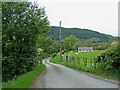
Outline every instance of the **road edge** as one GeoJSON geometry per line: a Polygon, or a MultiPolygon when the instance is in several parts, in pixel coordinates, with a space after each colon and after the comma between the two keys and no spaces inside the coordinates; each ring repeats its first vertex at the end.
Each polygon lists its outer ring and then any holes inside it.
{"type": "Polygon", "coordinates": [[[102,80],[116,84],[120,85],[118,84],[120,84],[119,81],[114,81],[116,80],[109,79],[99,76],[93,74],[88,72],[85,72],[81,70],[79,70],[65,66],[65,65],[54,63],[49,60],[48,62],[52,63],[53,64],[59,65],[72,69],[85,74],[94,78],[102,80]]]}
{"type": "Polygon", "coordinates": [[[38,80],[40,80],[40,82],[43,84],[39,85],[39,88],[44,88],[44,86],[45,88],[44,83],[42,83],[43,79],[42,77],[43,77],[46,71],[46,66],[45,69],[40,73],[38,77],[36,77],[36,78],[33,82],[33,83],[30,88],[37,88],[35,87],[38,80]]]}

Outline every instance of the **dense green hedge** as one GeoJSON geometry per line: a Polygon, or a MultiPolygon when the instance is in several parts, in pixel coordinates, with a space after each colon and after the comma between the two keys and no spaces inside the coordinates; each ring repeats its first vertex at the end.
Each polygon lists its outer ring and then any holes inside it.
{"type": "Polygon", "coordinates": [[[108,69],[114,69],[118,70],[120,66],[120,56],[119,58],[120,51],[118,45],[119,44],[113,44],[115,45],[111,45],[106,51],[106,52],[101,55],[97,58],[97,62],[101,63],[103,68],[108,69]]]}
{"type": "Polygon", "coordinates": [[[2,5],[2,57],[2,81],[7,81],[15,78],[20,75],[33,69],[37,64],[38,47],[37,42],[39,36],[44,33],[49,29],[49,24],[46,17],[44,12],[43,9],[40,9],[36,6],[38,5],[32,5],[32,3],[26,2],[3,2],[2,5]]]}

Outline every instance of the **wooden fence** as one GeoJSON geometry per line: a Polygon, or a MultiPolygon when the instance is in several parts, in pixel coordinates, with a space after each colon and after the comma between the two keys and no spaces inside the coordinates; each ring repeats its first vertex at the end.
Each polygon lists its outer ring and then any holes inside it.
{"type": "Polygon", "coordinates": [[[89,59],[86,57],[77,57],[69,56],[65,56],[65,62],[70,63],[77,64],[81,64],[79,65],[83,64],[84,66],[88,66],[89,65],[94,68],[96,68],[96,59],[94,58],[89,58],[89,59]]]}

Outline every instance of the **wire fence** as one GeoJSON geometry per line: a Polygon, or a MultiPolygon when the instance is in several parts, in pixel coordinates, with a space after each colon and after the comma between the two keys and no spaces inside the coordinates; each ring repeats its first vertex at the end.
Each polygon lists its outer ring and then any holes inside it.
{"type": "Polygon", "coordinates": [[[78,56],[76,57],[72,56],[67,56],[67,55],[63,57],[64,62],[75,64],[79,65],[78,64],[80,65],[89,66],[90,66],[94,68],[96,68],[96,58],[92,58],[84,57],[78,57],[78,56]]]}

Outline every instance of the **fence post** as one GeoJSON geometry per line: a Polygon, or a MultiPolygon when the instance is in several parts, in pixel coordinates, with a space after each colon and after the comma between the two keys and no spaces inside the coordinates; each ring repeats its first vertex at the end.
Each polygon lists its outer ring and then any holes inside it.
{"type": "Polygon", "coordinates": [[[71,57],[69,55],[69,64],[71,61],[71,57]]]}
{"type": "Polygon", "coordinates": [[[92,58],[90,58],[90,64],[92,67],[92,58]]]}
{"type": "Polygon", "coordinates": [[[66,56],[66,62],[68,62],[68,56],[66,56]]]}
{"type": "Polygon", "coordinates": [[[94,61],[94,68],[96,68],[96,65],[95,58],[93,59],[94,61]]]}
{"type": "Polygon", "coordinates": [[[84,56],[83,59],[84,61],[84,56]]]}
{"type": "Polygon", "coordinates": [[[83,62],[85,66],[85,58],[83,56],[83,62]]]}
{"type": "Polygon", "coordinates": [[[103,57],[102,56],[100,57],[101,61],[101,65],[103,68],[103,57]]]}
{"type": "Polygon", "coordinates": [[[86,67],[87,65],[87,58],[86,56],[85,65],[86,67]]]}
{"type": "Polygon", "coordinates": [[[78,62],[80,65],[80,59],[81,58],[77,57],[78,62]]]}
{"type": "Polygon", "coordinates": [[[72,55],[72,60],[75,65],[75,61],[73,56],[72,55]]]}
{"type": "Polygon", "coordinates": [[[70,60],[70,56],[68,56],[68,64],[70,60]]]}

